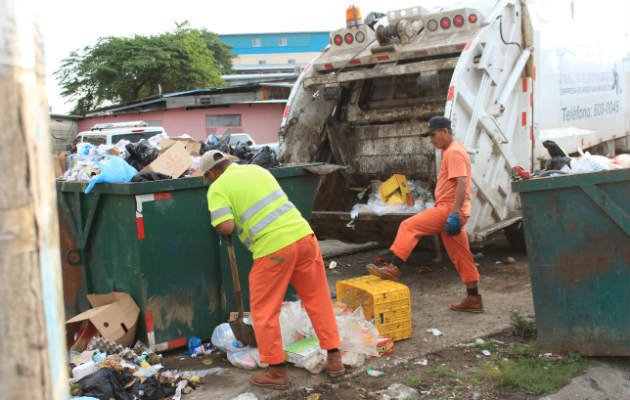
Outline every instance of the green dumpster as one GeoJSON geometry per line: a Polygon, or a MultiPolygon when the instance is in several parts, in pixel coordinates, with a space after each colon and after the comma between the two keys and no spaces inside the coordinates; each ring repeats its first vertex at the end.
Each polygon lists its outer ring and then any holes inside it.
{"type": "MultiPolygon", "coordinates": [[[[208,184],[200,177],[164,181],[122,184],[98,184],[89,196],[82,193],[87,184],[57,181],[57,188],[60,216],[69,232],[62,231],[62,236],[71,234],[71,240],[61,240],[77,246],[62,250],[64,268],[71,264],[81,269],[81,274],[64,273],[64,277],[82,277],[81,285],[64,283],[64,287],[81,288],[72,294],[64,293],[64,299],[74,299],[73,308],[66,304],[66,310],[79,312],[87,307],[83,302],[78,310],[75,303],[87,293],[105,293],[118,290],[130,293],[141,309],[137,332],[138,338],[158,350],[162,350],[184,346],[189,336],[209,338],[215,326],[225,321],[229,311],[236,310],[226,252],[210,222],[206,199],[208,184]]],[[[304,166],[275,168],[271,170],[291,200],[306,218],[310,218],[313,200],[319,176],[309,173],[304,166]]],[[[251,254],[237,240],[236,248],[243,291],[248,309],[248,291],[247,276],[252,264],[251,254]]],[[[291,298],[294,292],[290,290],[286,298],[291,298]]]]}
{"type": "Polygon", "coordinates": [[[513,189],[520,194],[523,212],[525,236],[530,266],[539,342],[542,348],[552,352],[575,351],[585,355],[630,356],[630,169],[618,170],[535,179],[513,183],[513,189]]]}

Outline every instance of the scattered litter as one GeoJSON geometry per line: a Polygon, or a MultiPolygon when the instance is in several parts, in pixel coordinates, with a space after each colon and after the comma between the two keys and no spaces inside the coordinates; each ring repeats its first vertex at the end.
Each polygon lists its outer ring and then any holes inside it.
{"type": "Polygon", "coordinates": [[[337,266],[337,262],[335,261],[331,261],[329,264],[329,269],[335,269],[337,266]]]}
{"type": "Polygon", "coordinates": [[[177,388],[176,386],[174,397],[173,395],[172,400],[181,400],[182,393],[183,389],[187,387],[188,382],[187,380],[183,380],[179,382],[178,381],[177,388]]]}
{"type": "MultiPolygon", "coordinates": [[[[190,376],[188,377],[197,376],[203,378],[207,376],[221,376],[229,372],[228,368],[218,367],[208,369],[189,371],[184,371],[180,372],[181,376],[190,376]]],[[[164,373],[161,375],[163,376],[166,374],[164,373]]]]}
{"type": "Polygon", "coordinates": [[[499,260],[496,260],[495,263],[497,265],[503,264],[503,261],[499,260]]]}
{"type": "Polygon", "coordinates": [[[475,344],[481,345],[485,343],[485,340],[481,338],[476,338],[475,340],[475,344]]]}
{"type": "Polygon", "coordinates": [[[382,371],[370,368],[367,368],[366,371],[369,376],[375,377],[379,377],[384,375],[385,373],[382,371]]]}
{"type": "Polygon", "coordinates": [[[415,400],[420,399],[420,394],[417,390],[403,384],[395,383],[390,385],[387,389],[379,392],[380,394],[379,400],[397,400],[401,399],[410,400],[415,400]]]}
{"type": "Polygon", "coordinates": [[[485,357],[491,356],[491,352],[488,350],[487,349],[483,349],[482,351],[481,349],[481,353],[485,356],[487,356],[485,357]]]}
{"type": "Polygon", "coordinates": [[[377,351],[381,357],[385,355],[389,355],[393,353],[394,351],[394,343],[393,339],[389,338],[387,338],[379,337],[377,344],[377,351]]]}
{"type": "Polygon", "coordinates": [[[485,256],[483,252],[479,252],[473,255],[474,260],[475,259],[482,258],[486,257],[485,256]]]}
{"type": "Polygon", "coordinates": [[[255,394],[248,392],[246,393],[240,394],[240,395],[231,399],[232,400],[258,400],[257,396],[255,394]]]}
{"type": "Polygon", "coordinates": [[[481,398],[481,394],[478,392],[474,392],[472,396],[472,400],[480,400],[481,398]]]}
{"type": "Polygon", "coordinates": [[[418,360],[414,362],[415,365],[426,366],[428,365],[428,359],[424,358],[419,360],[418,360]]]}
{"type": "Polygon", "coordinates": [[[509,264],[514,264],[516,263],[516,259],[513,257],[507,257],[505,260],[506,263],[509,264]]]}
{"type": "Polygon", "coordinates": [[[201,363],[206,366],[209,366],[213,365],[214,362],[213,361],[211,358],[206,358],[202,360],[201,363]]]}
{"type": "Polygon", "coordinates": [[[543,356],[548,358],[553,356],[553,354],[551,353],[544,353],[543,356]]]}
{"type": "Polygon", "coordinates": [[[425,331],[429,333],[430,333],[435,336],[442,336],[443,334],[444,333],[440,330],[436,328],[430,328],[425,331]]]}
{"type": "Polygon", "coordinates": [[[308,396],[307,396],[305,400],[319,400],[321,396],[321,393],[313,393],[308,396]]]}
{"type": "Polygon", "coordinates": [[[505,344],[505,342],[503,342],[503,341],[492,338],[491,341],[497,344],[505,344]]]}

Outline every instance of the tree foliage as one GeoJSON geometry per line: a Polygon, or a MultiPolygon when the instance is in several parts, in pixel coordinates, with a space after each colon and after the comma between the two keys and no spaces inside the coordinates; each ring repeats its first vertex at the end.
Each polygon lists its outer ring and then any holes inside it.
{"type": "Polygon", "coordinates": [[[193,29],[185,22],[177,25],[174,31],[151,36],[115,37],[100,38],[95,45],[71,52],[69,56],[63,60],[61,68],[55,73],[62,89],[61,96],[77,102],[72,113],[81,114],[109,103],[126,103],[164,92],[175,92],[210,87],[221,87],[226,84],[221,78],[221,74],[230,72],[232,55],[229,46],[221,41],[216,34],[204,29],[193,29]]]}

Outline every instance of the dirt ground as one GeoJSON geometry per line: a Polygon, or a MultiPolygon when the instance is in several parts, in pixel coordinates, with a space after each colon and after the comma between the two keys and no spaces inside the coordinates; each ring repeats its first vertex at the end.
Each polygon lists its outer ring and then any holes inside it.
{"type": "MultiPolygon", "coordinates": [[[[186,396],[186,400],[217,399],[231,399],[242,393],[251,392],[259,399],[317,399],[321,400],[370,398],[370,393],[383,389],[393,383],[404,383],[428,367],[417,364],[426,357],[430,366],[445,357],[467,363],[466,358],[472,355],[447,348],[479,338],[498,334],[509,328],[511,312],[515,311],[529,319],[534,315],[528,265],[525,255],[512,252],[506,242],[499,239],[474,253],[482,253],[477,259],[481,276],[480,291],[483,297],[485,313],[481,314],[458,313],[449,310],[449,304],[459,301],[465,294],[465,289],[449,261],[433,262],[434,253],[427,251],[418,251],[413,254],[404,270],[402,282],[410,287],[412,296],[413,334],[410,339],[396,342],[394,354],[380,358],[370,359],[363,368],[350,369],[345,377],[332,382],[324,374],[313,375],[302,369],[290,367],[291,388],[281,392],[258,388],[247,383],[251,372],[231,367],[223,358],[216,358],[210,366],[181,357],[167,366],[196,369],[215,367],[224,367],[230,370],[220,377],[210,376],[203,379],[203,386],[186,396]],[[368,367],[384,371],[385,375],[377,378],[367,375],[364,369],[368,367]],[[431,328],[436,328],[443,332],[443,336],[434,336],[426,330],[431,328]],[[513,265],[505,262],[507,257],[514,257],[516,261],[513,265]]],[[[335,282],[365,274],[365,265],[386,254],[386,249],[372,249],[353,254],[326,259],[327,265],[333,260],[341,266],[327,270],[331,292],[335,296],[335,282]]],[[[522,399],[529,397],[512,397],[522,399]]]]}

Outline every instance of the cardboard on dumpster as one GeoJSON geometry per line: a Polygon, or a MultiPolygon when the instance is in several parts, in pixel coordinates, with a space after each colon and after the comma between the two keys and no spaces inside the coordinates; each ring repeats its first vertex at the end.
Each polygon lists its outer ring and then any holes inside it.
{"type": "Polygon", "coordinates": [[[87,322],[91,323],[96,330],[101,336],[114,341],[124,346],[131,346],[135,337],[137,322],[140,310],[136,303],[129,294],[122,292],[113,292],[108,294],[96,295],[87,295],[88,301],[93,308],[82,313],[66,321],[66,328],[69,342],[72,342],[75,334],[87,322]]]}
{"type": "Polygon", "coordinates": [[[155,172],[170,176],[174,179],[178,178],[191,166],[193,161],[186,149],[186,145],[182,142],[179,142],[172,145],[152,162],[140,171],[140,173],[155,172]]]}
{"type": "Polygon", "coordinates": [[[193,156],[200,156],[201,144],[197,141],[191,138],[169,138],[167,139],[163,139],[159,144],[162,149],[162,152],[164,152],[175,144],[179,143],[183,143],[187,152],[193,156]]]}

